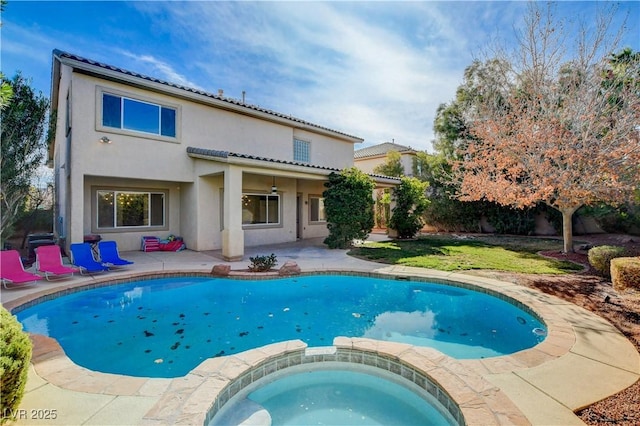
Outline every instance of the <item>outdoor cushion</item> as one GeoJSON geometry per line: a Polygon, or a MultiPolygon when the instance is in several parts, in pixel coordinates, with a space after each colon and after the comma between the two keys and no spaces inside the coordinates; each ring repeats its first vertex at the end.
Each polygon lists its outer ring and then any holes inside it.
{"type": "Polygon", "coordinates": [[[183,242],[178,240],[172,240],[174,241],[169,241],[165,243],[161,243],[160,246],[160,250],[163,251],[171,251],[176,252],[181,250],[185,248],[183,242]]]}
{"type": "Polygon", "coordinates": [[[141,246],[142,251],[147,252],[159,251],[160,249],[160,243],[158,238],[157,237],[149,236],[143,236],[142,239],[142,248],[141,246]]]}

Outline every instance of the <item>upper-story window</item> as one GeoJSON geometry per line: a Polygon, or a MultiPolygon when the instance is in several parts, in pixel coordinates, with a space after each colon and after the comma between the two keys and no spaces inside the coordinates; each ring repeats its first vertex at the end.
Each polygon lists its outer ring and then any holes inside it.
{"type": "Polygon", "coordinates": [[[310,162],[310,142],[297,139],[294,139],[294,147],[293,145],[294,156],[293,154],[294,161],[308,163],[310,162]]]}
{"type": "Polygon", "coordinates": [[[102,126],[140,132],[175,138],[176,136],[176,109],[174,108],[121,96],[108,93],[102,93],[102,126]]]}

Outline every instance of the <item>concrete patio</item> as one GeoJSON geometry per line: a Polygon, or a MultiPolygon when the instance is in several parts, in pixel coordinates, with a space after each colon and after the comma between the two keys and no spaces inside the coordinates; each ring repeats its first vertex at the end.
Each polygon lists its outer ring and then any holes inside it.
{"type": "MultiPolygon", "coordinates": [[[[548,338],[534,348],[508,356],[475,360],[453,360],[448,357],[430,355],[429,362],[436,362],[434,377],[463,407],[469,388],[489,408],[489,412],[470,408],[463,411],[468,424],[511,424],[562,425],[583,424],[572,412],[628,387],[640,378],[640,356],[633,345],[607,321],[581,308],[552,296],[513,284],[470,275],[379,264],[348,257],[345,250],[327,250],[319,239],[295,243],[247,249],[244,259],[238,262],[223,262],[220,252],[125,252],[122,256],[136,262],[129,269],[92,276],[78,276],[53,282],[42,281],[31,287],[1,291],[2,303],[9,310],[41,295],[108,279],[120,279],[128,276],[162,271],[208,273],[215,264],[230,264],[233,270],[246,269],[252,256],[276,253],[279,266],[288,260],[294,260],[304,271],[345,271],[430,278],[436,281],[451,280],[489,289],[525,303],[541,315],[548,327],[548,338]]],[[[78,425],[189,424],[200,421],[202,413],[191,413],[188,402],[190,396],[200,395],[207,381],[201,372],[175,379],[146,379],[93,372],[78,366],[69,359],[53,339],[36,336],[32,364],[24,398],[19,411],[13,414],[18,424],[78,425]]],[[[379,345],[366,342],[348,343],[376,353],[391,353],[399,359],[414,357],[415,348],[395,347],[389,341],[379,345]]]]}

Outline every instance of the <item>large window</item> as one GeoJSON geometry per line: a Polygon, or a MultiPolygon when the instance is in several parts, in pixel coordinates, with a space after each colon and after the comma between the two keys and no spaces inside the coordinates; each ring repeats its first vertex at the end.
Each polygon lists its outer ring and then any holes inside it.
{"type": "Polygon", "coordinates": [[[243,194],[242,199],[242,221],[243,225],[275,225],[280,223],[280,197],[276,194],[271,195],[261,194],[243,194]]]}
{"type": "Polygon", "coordinates": [[[294,161],[308,163],[310,162],[310,142],[294,139],[294,148],[293,146],[294,153],[293,158],[294,156],[294,161]]]}
{"type": "Polygon", "coordinates": [[[97,190],[97,227],[101,229],[135,227],[163,227],[165,224],[165,192],[143,192],[131,191],[97,190]]]}
{"type": "Polygon", "coordinates": [[[107,93],[102,93],[102,126],[153,134],[175,138],[176,136],[176,109],[169,107],[111,94],[107,93]]]}
{"type": "Polygon", "coordinates": [[[326,222],[326,217],[324,205],[324,199],[320,197],[316,196],[309,196],[309,222],[326,222]]]}

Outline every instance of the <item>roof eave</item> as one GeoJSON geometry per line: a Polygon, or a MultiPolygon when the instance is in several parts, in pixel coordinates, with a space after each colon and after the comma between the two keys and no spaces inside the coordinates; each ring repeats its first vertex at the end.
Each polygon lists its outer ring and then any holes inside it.
{"type": "Polygon", "coordinates": [[[225,155],[213,155],[195,148],[188,147],[187,152],[189,157],[222,163],[235,165],[253,169],[264,169],[273,174],[278,174],[273,171],[279,171],[290,177],[298,176],[307,178],[314,176],[321,178],[327,177],[331,173],[339,172],[341,170],[319,166],[294,164],[287,162],[277,161],[272,159],[262,158],[249,158],[238,154],[228,153],[225,155]]]}

